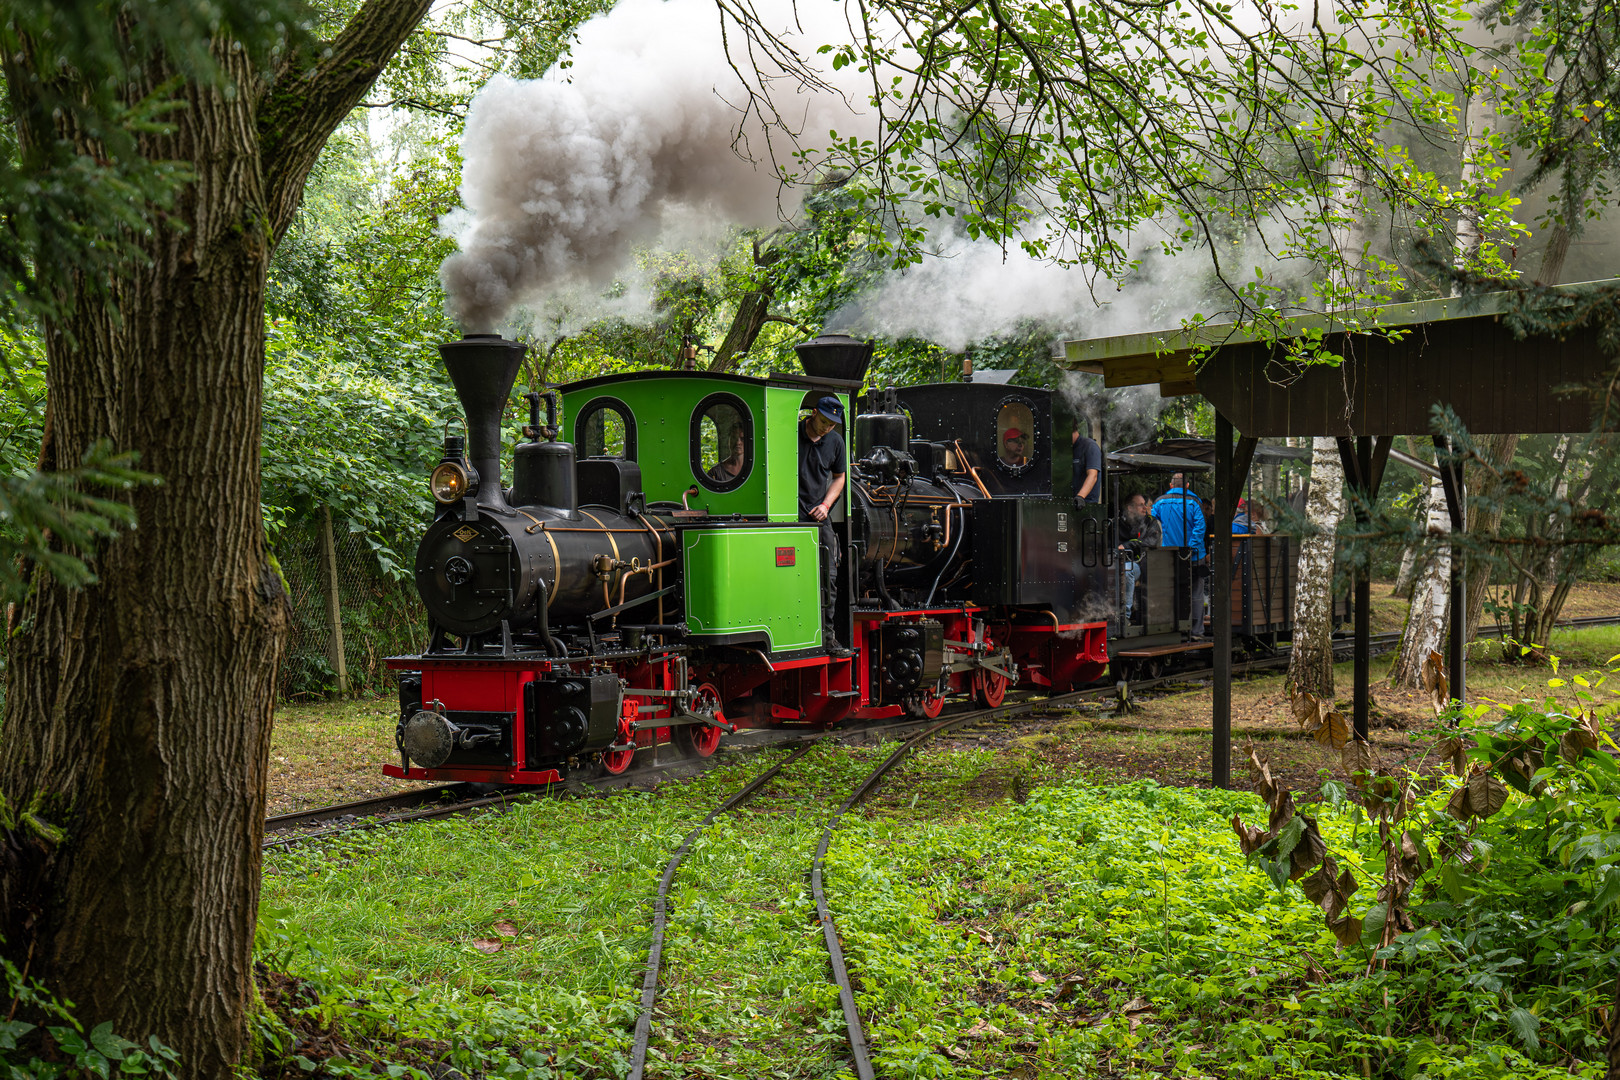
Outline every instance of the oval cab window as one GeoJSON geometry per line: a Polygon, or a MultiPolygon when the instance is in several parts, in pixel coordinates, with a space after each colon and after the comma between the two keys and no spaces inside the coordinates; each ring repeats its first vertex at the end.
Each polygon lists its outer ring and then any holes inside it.
{"type": "Polygon", "coordinates": [[[997,414],[996,427],[996,463],[1001,467],[1015,473],[1021,472],[1032,464],[1036,449],[1036,437],[1034,416],[1030,405],[1016,399],[1009,399],[1001,404],[997,414]]]}
{"type": "Polygon", "coordinates": [[[616,457],[635,461],[635,429],[633,416],[627,405],[616,399],[607,398],[590,402],[579,414],[575,424],[575,442],[580,457],[616,457]]]}
{"type": "Polygon", "coordinates": [[[691,437],[691,464],[694,475],[703,486],[714,491],[730,491],[740,486],[751,473],[753,461],[753,437],[751,415],[741,400],[730,394],[713,394],[701,401],[693,414],[691,437]]]}

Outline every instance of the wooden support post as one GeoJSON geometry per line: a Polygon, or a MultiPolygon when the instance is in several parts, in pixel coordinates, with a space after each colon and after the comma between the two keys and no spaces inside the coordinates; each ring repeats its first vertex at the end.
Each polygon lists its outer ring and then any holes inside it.
{"type": "Polygon", "coordinates": [[[1466,581],[1463,542],[1466,522],[1462,464],[1456,458],[1448,436],[1436,435],[1433,439],[1451,526],[1449,581],[1450,597],[1450,628],[1447,653],[1448,680],[1450,697],[1460,702],[1466,701],[1465,639],[1466,623],[1466,581]]]}
{"type": "MultiPolygon", "coordinates": [[[[1358,526],[1367,525],[1378,496],[1384,471],[1393,445],[1393,436],[1338,437],[1337,442],[1347,482],[1353,494],[1353,513],[1358,526]]],[[[1357,567],[1354,578],[1353,691],[1353,730],[1358,740],[1368,739],[1370,712],[1370,552],[1357,567]]]]}
{"type": "Polygon", "coordinates": [[[324,506],[322,516],[322,552],[329,633],[329,654],[337,679],[338,691],[343,694],[349,694],[350,688],[346,668],[344,641],[342,624],[338,573],[331,510],[329,506],[324,506]]]}
{"type": "Polygon", "coordinates": [[[1232,641],[1231,584],[1233,575],[1232,526],[1238,495],[1247,477],[1257,440],[1251,437],[1240,438],[1234,454],[1232,424],[1225,416],[1217,412],[1215,429],[1215,520],[1210,524],[1211,544],[1210,620],[1214,671],[1214,688],[1212,751],[1212,784],[1220,789],[1231,786],[1231,709],[1232,641]]]}
{"type": "MultiPolygon", "coordinates": [[[[1370,588],[1369,559],[1363,559],[1355,572],[1353,729],[1356,739],[1365,741],[1369,738],[1370,720],[1370,588]]],[[[1356,515],[1358,523],[1365,523],[1373,496],[1369,493],[1371,469],[1371,437],[1361,436],[1356,439],[1356,481],[1359,488],[1356,515]]]]}
{"type": "Polygon", "coordinates": [[[1216,788],[1230,788],[1231,724],[1231,617],[1230,613],[1231,543],[1231,521],[1234,514],[1236,485],[1232,483],[1232,425],[1225,416],[1217,412],[1215,420],[1215,520],[1209,529],[1212,534],[1210,608],[1213,636],[1214,695],[1213,714],[1212,781],[1216,788]]]}

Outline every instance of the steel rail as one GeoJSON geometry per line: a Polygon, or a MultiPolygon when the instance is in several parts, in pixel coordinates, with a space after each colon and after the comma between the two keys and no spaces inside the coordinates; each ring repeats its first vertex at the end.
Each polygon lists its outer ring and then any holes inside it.
{"type": "Polygon", "coordinates": [[[975,721],[1030,711],[1037,707],[1079,698],[1096,691],[1082,691],[1048,698],[1033,699],[986,709],[974,710],[938,721],[910,737],[871,772],[836,811],[825,828],[809,873],[811,887],[830,960],[833,980],[837,986],[857,1080],[875,1080],[866,1034],[860,1017],[836,925],[827,904],[824,886],[824,863],[834,832],[845,815],[868,796],[891,769],[921,745],[942,732],[975,721]]]}
{"type": "Polygon", "coordinates": [[[721,816],[749,801],[784,769],[808,753],[814,743],[807,742],[788,757],[765,771],[708,814],[686,837],[667,863],[655,897],[653,929],[646,974],[642,985],[641,1008],[634,1034],[628,1080],[642,1080],[650,1041],[653,1011],[656,1003],[664,940],[667,924],[667,893],[681,865],[695,842],[721,816]]]}
{"type": "MultiPolygon", "coordinates": [[[[575,793],[583,789],[609,790],[630,785],[648,776],[671,775],[707,767],[689,758],[673,762],[634,766],[630,772],[585,780],[566,780],[558,784],[508,789],[504,794],[404,814],[388,815],[373,821],[357,821],[263,841],[265,847],[288,846],[307,839],[318,839],[348,831],[452,815],[549,794],[575,793]]],[[[294,826],[351,815],[357,818],[393,807],[419,806],[453,792],[464,785],[451,784],[266,818],[266,832],[281,831],[294,826]]],[[[764,740],[754,746],[743,747],[733,744],[728,748],[754,750],[789,744],[807,738],[866,738],[907,732],[929,721],[912,719],[898,721],[880,721],[857,727],[847,727],[811,734],[789,728],[781,739],[764,740]]],[[[1116,696],[1117,682],[1052,697],[1021,698],[995,710],[979,710],[946,718],[960,723],[996,715],[1012,715],[1035,707],[1116,696]]],[[[1128,682],[1133,691],[1213,677],[1212,667],[1128,682]]],[[[1233,664],[1233,673],[1245,673],[1282,665],[1287,661],[1292,646],[1281,646],[1274,655],[1233,664]]],[[[1620,616],[1593,616],[1558,621],[1556,629],[1579,628],[1620,623],[1620,616]]],[[[1375,650],[1399,641],[1400,631],[1371,636],[1375,650]]],[[[1503,636],[1505,627],[1480,628],[1478,640],[1503,636]]]]}
{"type": "Polygon", "coordinates": [[[351,815],[355,816],[370,815],[390,808],[410,809],[448,797],[457,797],[465,792],[471,785],[464,783],[453,783],[389,794],[373,798],[266,817],[265,832],[274,832],[351,815]]]}

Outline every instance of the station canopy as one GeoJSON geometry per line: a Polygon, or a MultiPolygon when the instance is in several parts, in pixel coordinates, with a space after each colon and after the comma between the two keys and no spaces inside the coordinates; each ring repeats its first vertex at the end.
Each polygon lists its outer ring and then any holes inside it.
{"type": "MultiPolygon", "coordinates": [[[[1379,326],[1378,332],[1349,327],[1327,315],[1291,319],[1282,336],[1296,339],[1321,333],[1324,348],[1340,358],[1338,365],[1292,361],[1286,349],[1233,324],[1204,324],[1197,327],[1059,343],[1055,358],[1061,366],[1102,376],[1106,387],[1157,385],[1162,396],[1202,394],[1247,437],[1384,436],[1430,432],[1432,406],[1448,404],[1472,432],[1561,433],[1592,429],[1592,395],[1581,391],[1602,382],[1614,363],[1595,325],[1572,331],[1564,337],[1519,337],[1503,317],[1520,301],[1516,293],[1497,292],[1392,305],[1361,314],[1363,326],[1379,326]]],[[[1620,286],[1620,278],[1552,289],[1553,295],[1582,288],[1620,286]]]]}

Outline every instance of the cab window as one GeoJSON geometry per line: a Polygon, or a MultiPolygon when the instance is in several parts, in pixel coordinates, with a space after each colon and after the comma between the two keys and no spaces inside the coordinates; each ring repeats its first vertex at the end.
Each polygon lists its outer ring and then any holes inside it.
{"type": "Polygon", "coordinates": [[[996,425],[997,447],[997,463],[1007,468],[1019,471],[1030,465],[1035,453],[1034,415],[1030,406],[1018,400],[1009,400],[1002,403],[998,411],[996,425]]]}
{"type": "Polygon", "coordinates": [[[581,457],[616,457],[635,460],[635,432],[633,416],[627,405],[615,399],[600,399],[589,404],[579,415],[575,425],[575,441],[581,457]]]}
{"type": "Polygon", "coordinates": [[[716,394],[704,399],[693,413],[691,437],[691,464],[694,475],[703,486],[715,491],[730,491],[741,485],[751,473],[753,462],[753,437],[751,417],[747,408],[740,399],[728,394],[716,394]]]}

